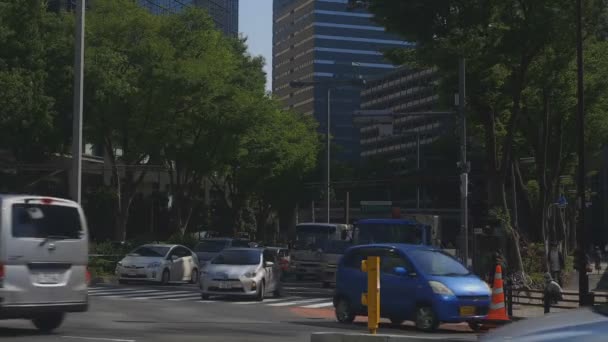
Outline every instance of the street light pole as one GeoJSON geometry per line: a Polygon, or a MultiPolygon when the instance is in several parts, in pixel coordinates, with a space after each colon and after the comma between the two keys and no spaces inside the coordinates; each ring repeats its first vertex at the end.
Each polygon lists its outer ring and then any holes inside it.
{"type": "Polygon", "coordinates": [[[85,0],[76,0],[76,7],[75,48],[74,75],[73,120],[72,151],[72,161],[70,194],[72,199],[78,203],[81,203],[82,171],[82,128],[83,106],[83,89],[84,67],[84,37],[85,15],[85,0]]]}
{"type": "Polygon", "coordinates": [[[588,300],[589,294],[589,286],[586,265],[585,251],[587,247],[587,233],[585,225],[585,155],[584,135],[585,133],[584,126],[584,75],[583,54],[582,21],[582,0],[576,0],[576,31],[577,69],[577,129],[578,151],[578,161],[577,202],[579,211],[578,215],[577,238],[577,243],[579,255],[578,276],[579,274],[579,306],[592,305],[588,300]]]}
{"type": "Polygon", "coordinates": [[[466,72],[465,65],[465,59],[461,58],[459,61],[459,82],[458,105],[458,110],[461,121],[461,159],[460,163],[461,171],[461,225],[463,240],[463,256],[465,265],[468,267],[469,254],[468,249],[468,175],[467,152],[467,134],[465,108],[466,104],[466,96],[465,92],[466,88],[465,76],[466,72]]]}
{"type": "Polygon", "coordinates": [[[327,87],[327,128],[326,132],[327,146],[327,157],[326,164],[327,162],[326,175],[326,184],[327,218],[327,223],[331,223],[331,205],[330,201],[331,197],[331,180],[330,176],[331,164],[330,166],[331,158],[331,153],[330,149],[331,145],[331,134],[330,130],[331,116],[331,87],[327,87]]]}

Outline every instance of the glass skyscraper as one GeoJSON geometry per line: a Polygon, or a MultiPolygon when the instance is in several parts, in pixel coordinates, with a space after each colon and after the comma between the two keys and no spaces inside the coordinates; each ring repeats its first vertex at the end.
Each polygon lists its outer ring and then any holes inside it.
{"type": "Polygon", "coordinates": [[[139,4],[151,11],[152,13],[161,15],[171,13],[176,13],[189,6],[196,6],[206,9],[214,21],[218,29],[231,36],[238,36],[238,13],[239,11],[238,0],[138,0],[139,4]]]}
{"type": "MultiPolygon", "coordinates": [[[[372,16],[361,3],[366,3],[361,1],[335,0],[273,0],[273,94],[281,100],[285,107],[301,113],[313,115],[319,123],[319,130],[325,133],[327,119],[327,86],[322,83],[340,80],[365,79],[378,76],[394,70],[395,66],[384,58],[383,53],[386,49],[408,46],[404,41],[387,33],[383,27],[379,26],[372,21],[372,16]],[[294,81],[316,81],[318,85],[301,88],[294,88],[289,85],[294,81]]],[[[338,159],[355,160],[359,157],[359,133],[353,122],[353,113],[359,109],[361,88],[354,86],[340,86],[332,89],[331,110],[331,130],[334,143],[339,146],[337,155],[338,159]]]]}

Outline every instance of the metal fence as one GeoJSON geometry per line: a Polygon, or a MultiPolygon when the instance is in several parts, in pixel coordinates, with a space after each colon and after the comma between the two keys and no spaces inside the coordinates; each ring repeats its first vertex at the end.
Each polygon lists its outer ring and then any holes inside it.
{"type": "MultiPolygon", "coordinates": [[[[537,289],[515,288],[507,286],[506,289],[506,298],[509,315],[512,315],[513,305],[533,306],[542,307],[545,305],[543,303],[544,291],[537,289]]],[[[579,296],[578,292],[570,291],[562,291],[563,298],[556,304],[552,304],[551,308],[568,309],[574,309],[579,307],[579,296]]],[[[608,293],[593,292],[594,304],[608,304],[608,293]]]]}

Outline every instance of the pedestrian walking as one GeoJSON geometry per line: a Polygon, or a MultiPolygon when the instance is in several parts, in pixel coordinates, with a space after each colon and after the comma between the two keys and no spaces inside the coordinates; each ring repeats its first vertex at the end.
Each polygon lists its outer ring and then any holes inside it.
{"type": "Polygon", "coordinates": [[[553,279],[562,287],[562,271],[565,266],[565,261],[563,255],[559,249],[557,243],[553,242],[550,248],[548,257],[549,271],[553,279]]]}
{"type": "Polygon", "coordinates": [[[544,313],[550,313],[551,305],[556,304],[561,300],[563,300],[563,295],[561,286],[553,279],[550,273],[546,273],[544,276],[545,284],[543,294],[543,299],[544,313]]]}
{"type": "Polygon", "coordinates": [[[601,266],[602,254],[599,246],[596,246],[593,254],[595,265],[595,270],[598,271],[598,275],[599,274],[601,270],[601,266]]]}

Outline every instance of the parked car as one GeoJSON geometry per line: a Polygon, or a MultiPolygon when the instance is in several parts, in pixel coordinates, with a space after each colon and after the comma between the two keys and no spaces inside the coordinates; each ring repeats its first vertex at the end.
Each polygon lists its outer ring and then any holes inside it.
{"type": "Polygon", "coordinates": [[[271,250],[259,248],[228,248],[221,252],[205,266],[201,275],[200,287],[202,300],[206,300],[213,296],[229,296],[250,297],[262,301],[267,294],[281,295],[280,269],[276,261],[276,254],[271,250]]]}
{"type": "Polygon", "coordinates": [[[367,289],[367,274],[361,271],[361,261],[370,256],[377,256],[381,258],[380,284],[381,292],[380,301],[381,317],[390,319],[393,324],[400,324],[406,320],[414,321],[417,328],[424,331],[434,331],[440,323],[454,323],[467,322],[474,324],[484,318],[487,314],[490,302],[490,289],[487,284],[473,274],[453,257],[440,250],[428,246],[400,244],[374,244],[351,247],[345,254],[338,267],[334,304],[337,321],[344,323],[351,323],[357,315],[367,315],[367,308],[361,304],[361,296],[367,289]]]}
{"type": "Polygon", "coordinates": [[[565,312],[554,313],[513,323],[493,331],[486,335],[481,337],[479,341],[488,342],[508,341],[529,342],[564,342],[569,341],[602,342],[608,340],[608,305],[605,304],[583,309],[569,310],[565,312]]]}
{"type": "Polygon", "coordinates": [[[203,266],[210,260],[219,254],[223,250],[227,248],[238,247],[249,247],[249,240],[226,238],[211,238],[209,239],[205,239],[200,242],[194,247],[194,251],[196,254],[200,265],[203,266]]]}
{"type": "Polygon", "coordinates": [[[90,280],[88,269],[88,236],[86,220],[82,208],[75,202],[66,199],[32,196],[0,195],[0,302],[2,319],[30,319],[40,331],[49,332],[60,326],[68,312],[82,312],[88,309],[87,285],[90,280]]]}
{"type": "Polygon", "coordinates": [[[180,245],[160,244],[147,244],[139,247],[130,252],[127,256],[117,263],[116,272],[120,283],[125,283],[129,281],[146,281],[157,282],[161,284],[167,284],[170,282],[185,282],[196,283],[199,278],[199,270],[198,259],[195,253],[186,247],[180,245]]]}
{"type": "Polygon", "coordinates": [[[321,279],[323,287],[327,288],[336,283],[336,275],[337,267],[346,250],[353,245],[350,241],[342,240],[332,240],[327,242],[325,249],[323,251],[322,260],[323,260],[322,264],[321,279]]]}
{"type": "Polygon", "coordinates": [[[274,253],[279,266],[279,268],[281,272],[281,278],[289,272],[290,264],[290,258],[289,249],[285,247],[266,247],[266,248],[274,253]]]}

